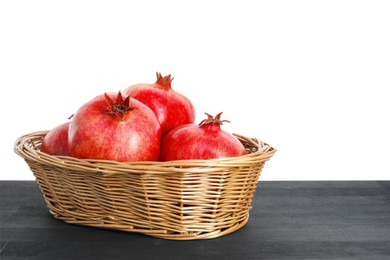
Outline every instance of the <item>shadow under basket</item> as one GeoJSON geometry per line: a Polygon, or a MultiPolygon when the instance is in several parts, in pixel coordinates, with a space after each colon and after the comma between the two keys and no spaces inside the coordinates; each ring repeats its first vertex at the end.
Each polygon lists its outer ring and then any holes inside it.
{"type": "Polygon", "coordinates": [[[216,238],[238,230],[247,223],[253,197],[261,171],[265,162],[271,158],[276,151],[273,147],[256,139],[235,135],[247,149],[248,153],[244,156],[206,160],[193,160],[162,162],[122,162],[98,160],[86,160],[63,156],[52,156],[39,151],[41,144],[47,130],[22,136],[15,142],[14,151],[26,161],[33,173],[50,211],[54,218],[73,224],[141,233],[160,238],[176,240],[187,240],[216,238]]]}

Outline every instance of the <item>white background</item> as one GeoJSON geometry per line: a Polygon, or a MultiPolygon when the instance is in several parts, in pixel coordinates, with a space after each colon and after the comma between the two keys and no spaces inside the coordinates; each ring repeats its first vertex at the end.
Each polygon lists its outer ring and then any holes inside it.
{"type": "Polygon", "coordinates": [[[85,102],[103,92],[117,91],[139,82],[155,82],[155,71],[174,75],[173,88],[191,99],[197,110],[197,122],[202,121],[204,112],[215,114],[221,111],[233,123],[224,125],[224,130],[262,139],[277,148],[278,152],[266,165],[262,174],[262,180],[389,180],[390,169],[389,158],[390,136],[389,116],[390,58],[390,1],[312,1],[145,1],[0,1],[0,84],[1,88],[0,179],[34,180],[33,176],[24,161],[13,152],[13,142],[21,135],[35,131],[49,129],[63,122],[85,102]]]}

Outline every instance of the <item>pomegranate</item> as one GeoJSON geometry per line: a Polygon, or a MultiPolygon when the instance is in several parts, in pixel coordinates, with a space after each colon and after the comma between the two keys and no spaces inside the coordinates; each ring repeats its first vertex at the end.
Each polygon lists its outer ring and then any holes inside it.
{"type": "Polygon", "coordinates": [[[123,93],[136,99],[145,104],[154,111],[161,125],[162,131],[162,135],[164,135],[172,129],[183,124],[194,123],[195,117],[195,110],[193,105],[189,99],[171,88],[172,79],[170,75],[163,77],[160,73],[156,73],[157,77],[157,81],[152,84],[142,83],[131,86],[125,89],[123,93]]]}
{"type": "Polygon", "coordinates": [[[153,111],[145,105],[137,100],[128,96],[124,99],[120,91],[117,95],[114,93],[105,93],[94,98],[80,107],[73,117],[69,129],[69,149],[70,155],[78,158],[89,159],[93,159],[114,160],[123,162],[128,161],[154,161],[158,160],[161,140],[161,127],[153,111]]]}
{"type": "Polygon", "coordinates": [[[49,131],[45,136],[42,142],[41,146],[40,151],[51,155],[62,155],[69,156],[68,143],[68,134],[69,126],[70,122],[67,122],[57,126],[49,131]]]}
{"type": "Polygon", "coordinates": [[[214,117],[206,113],[208,118],[200,122],[200,125],[190,124],[182,125],[172,130],[163,138],[160,156],[160,161],[165,161],[189,159],[207,159],[240,156],[246,154],[246,150],[242,143],[233,135],[221,129],[222,124],[229,121],[220,119],[222,112],[214,117]]]}

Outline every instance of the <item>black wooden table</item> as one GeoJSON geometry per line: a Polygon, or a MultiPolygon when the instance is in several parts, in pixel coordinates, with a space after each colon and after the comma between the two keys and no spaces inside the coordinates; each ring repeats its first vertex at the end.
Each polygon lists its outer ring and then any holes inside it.
{"type": "Polygon", "coordinates": [[[193,241],[173,241],[150,237],[145,235],[66,224],[51,217],[36,183],[31,181],[0,181],[1,197],[1,259],[176,259],[356,259],[390,259],[390,181],[369,181],[273,182],[259,182],[248,224],[238,231],[217,239],[193,241]]]}

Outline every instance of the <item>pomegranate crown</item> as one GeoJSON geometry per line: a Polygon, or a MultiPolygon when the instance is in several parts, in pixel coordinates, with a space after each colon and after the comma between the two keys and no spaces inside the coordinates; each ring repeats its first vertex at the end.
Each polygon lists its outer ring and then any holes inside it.
{"type": "Polygon", "coordinates": [[[223,112],[221,112],[214,117],[211,115],[207,113],[204,114],[206,114],[208,118],[203,120],[198,124],[200,125],[204,125],[212,123],[216,123],[220,125],[221,125],[225,122],[230,123],[230,121],[228,120],[222,120],[220,119],[223,112]]]}
{"type": "Polygon", "coordinates": [[[105,108],[105,113],[109,115],[114,115],[116,116],[122,121],[125,114],[135,108],[130,107],[130,96],[127,96],[124,100],[120,90],[115,100],[112,100],[105,92],[105,98],[108,105],[106,109],[105,108]]]}
{"type": "Polygon", "coordinates": [[[156,73],[157,79],[155,83],[167,89],[169,89],[171,88],[171,84],[174,78],[175,77],[171,77],[171,74],[168,75],[163,77],[161,73],[157,72],[156,73]]]}

